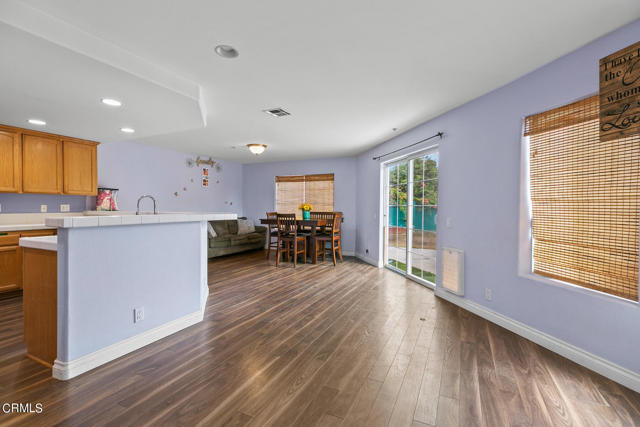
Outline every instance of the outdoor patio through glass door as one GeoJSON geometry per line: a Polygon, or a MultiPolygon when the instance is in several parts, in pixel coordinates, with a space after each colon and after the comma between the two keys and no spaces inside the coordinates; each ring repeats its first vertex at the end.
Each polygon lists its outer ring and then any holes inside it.
{"type": "Polygon", "coordinates": [[[384,168],[385,181],[385,204],[384,208],[385,218],[385,265],[389,268],[427,285],[434,286],[436,279],[436,247],[438,180],[438,152],[435,148],[415,156],[387,164],[384,168]]]}

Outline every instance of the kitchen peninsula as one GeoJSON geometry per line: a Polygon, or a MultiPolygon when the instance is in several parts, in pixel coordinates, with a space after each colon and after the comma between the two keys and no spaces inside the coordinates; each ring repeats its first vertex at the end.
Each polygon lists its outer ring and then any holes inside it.
{"type": "MultiPolygon", "coordinates": [[[[164,213],[153,215],[81,215],[45,218],[45,226],[57,228],[57,238],[48,237],[49,250],[53,241],[57,255],[57,317],[56,358],[53,364],[53,376],[64,381],[203,320],[204,307],[209,293],[207,281],[207,220],[236,219],[236,214],[222,213],[164,213]]],[[[40,238],[21,239],[20,245],[34,247],[40,238]]],[[[31,287],[28,292],[39,292],[31,287]]]]}

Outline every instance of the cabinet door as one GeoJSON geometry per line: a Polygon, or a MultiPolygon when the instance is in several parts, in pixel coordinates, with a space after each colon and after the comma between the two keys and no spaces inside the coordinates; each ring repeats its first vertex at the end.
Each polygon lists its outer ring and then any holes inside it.
{"type": "Polygon", "coordinates": [[[0,129],[0,192],[21,192],[21,141],[19,132],[0,129]]]}
{"type": "Polygon", "coordinates": [[[64,182],[64,193],[75,195],[97,195],[97,148],[95,143],[88,142],[63,140],[64,182]]]}
{"type": "Polygon", "coordinates": [[[22,266],[20,246],[0,246],[0,292],[5,292],[21,289],[22,266]]]}
{"type": "Polygon", "coordinates": [[[60,140],[54,137],[23,134],[22,149],[23,173],[23,192],[36,193],[61,194],[63,189],[62,186],[62,144],[60,140]]]}

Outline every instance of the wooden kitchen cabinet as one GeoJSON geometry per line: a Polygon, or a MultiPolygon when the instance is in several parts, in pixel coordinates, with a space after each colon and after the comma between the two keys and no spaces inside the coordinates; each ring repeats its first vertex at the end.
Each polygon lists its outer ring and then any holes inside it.
{"type": "Polygon", "coordinates": [[[0,292],[4,293],[21,289],[22,283],[21,277],[22,275],[22,264],[20,247],[18,245],[19,233],[15,232],[4,232],[0,234],[0,292]]]}
{"type": "Polygon", "coordinates": [[[68,137],[31,130],[0,125],[0,192],[84,195],[97,195],[97,142],[68,137]]]}
{"type": "Polygon", "coordinates": [[[42,229],[40,230],[32,230],[16,231],[0,232],[0,299],[7,296],[12,296],[22,289],[23,277],[23,260],[22,249],[19,245],[19,237],[34,237],[56,235],[58,230],[52,229],[42,229]]]}
{"type": "Polygon", "coordinates": [[[37,134],[32,134],[24,133],[22,141],[22,166],[23,170],[22,179],[22,191],[28,193],[37,193],[60,194],[63,192],[63,159],[62,142],[59,138],[37,134]]]}
{"type": "Polygon", "coordinates": [[[63,178],[65,194],[80,195],[97,195],[97,144],[89,141],[69,140],[63,140],[63,168],[64,174],[63,178]]]}
{"type": "Polygon", "coordinates": [[[22,163],[21,156],[22,152],[21,143],[21,133],[15,130],[0,128],[0,192],[21,192],[21,187],[22,163]]]}

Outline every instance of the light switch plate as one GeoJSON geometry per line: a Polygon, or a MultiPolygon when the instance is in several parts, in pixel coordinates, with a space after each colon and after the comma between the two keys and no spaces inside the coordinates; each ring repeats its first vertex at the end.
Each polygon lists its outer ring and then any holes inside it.
{"type": "Polygon", "coordinates": [[[0,203],[0,213],[2,210],[2,206],[0,203]]]}
{"type": "Polygon", "coordinates": [[[47,205],[44,204],[40,206],[40,212],[42,213],[46,213],[47,211],[47,205]]]}
{"type": "Polygon", "coordinates": [[[70,210],[70,205],[68,204],[61,204],[60,207],[60,212],[69,212],[70,210]]]}

